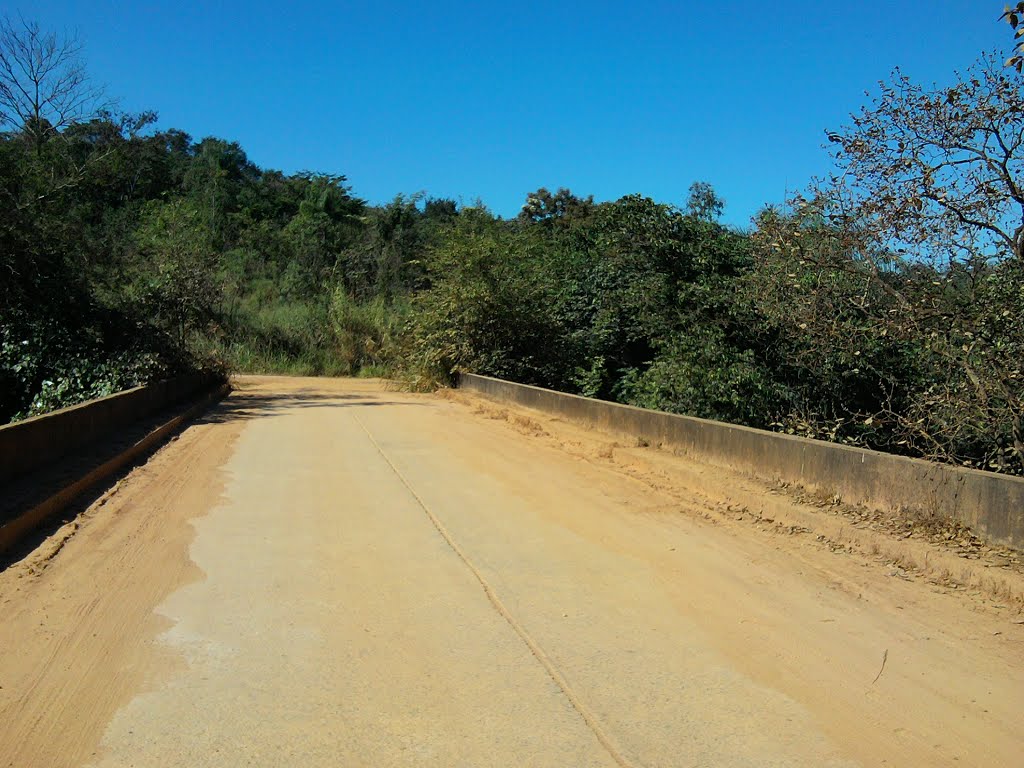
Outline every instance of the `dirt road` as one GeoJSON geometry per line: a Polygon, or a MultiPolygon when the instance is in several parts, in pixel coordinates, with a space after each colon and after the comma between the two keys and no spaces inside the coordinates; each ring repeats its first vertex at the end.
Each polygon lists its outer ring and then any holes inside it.
{"type": "Polygon", "coordinates": [[[1023,766],[1024,762],[1024,581],[1016,564],[898,536],[745,479],[522,411],[503,409],[463,395],[401,395],[374,381],[246,378],[233,395],[24,559],[0,572],[0,766],[532,766],[1023,766]]]}

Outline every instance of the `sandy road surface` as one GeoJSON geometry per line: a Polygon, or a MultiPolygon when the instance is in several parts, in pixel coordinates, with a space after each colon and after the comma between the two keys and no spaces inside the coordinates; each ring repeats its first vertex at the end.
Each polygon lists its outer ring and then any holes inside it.
{"type": "Polygon", "coordinates": [[[645,448],[628,448],[543,417],[498,408],[465,396],[416,396],[387,391],[379,382],[248,378],[232,396],[25,559],[0,572],[0,766],[705,766],[1024,766],[1024,633],[1019,572],[982,560],[965,565],[948,551],[864,529],[751,482],[645,448]],[[978,575],[989,566],[1000,579],[978,575]]]}

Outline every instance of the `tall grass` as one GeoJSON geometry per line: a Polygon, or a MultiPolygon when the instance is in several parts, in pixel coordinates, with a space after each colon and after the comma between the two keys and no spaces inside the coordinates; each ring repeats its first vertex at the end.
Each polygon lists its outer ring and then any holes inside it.
{"type": "Polygon", "coordinates": [[[355,302],[343,289],[336,289],[332,295],[329,313],[335,352],[341,365],[349,375],[386,376],[394,373],[402,364],[411,309],[407,299],[387,301],[382,298],[376,298],[364,303],[355,302]]]}
{"type": "Polygon", "coordinates": [[[221,361],[230,370],[241,373],[281,374],[316,376],[390,376],[399,368],[410,309],[408,302],[376,299],[364,303],[356,302],[340,288],[309,299],[286,299],[260,291],[232,297],[219,325],[193,342],[200,353],[221,361]]]}

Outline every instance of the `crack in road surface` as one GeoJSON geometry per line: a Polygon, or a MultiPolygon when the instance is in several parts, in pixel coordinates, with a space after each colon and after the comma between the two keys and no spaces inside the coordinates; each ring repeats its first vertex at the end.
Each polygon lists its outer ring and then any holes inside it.
{"type": "Polygon", "coordinates": [[[352,415],[377,451],[416,501],[443,539],[464,564],[480,584],[486,596],[495,609],[525,643],[533,655],[564,694],[583,720],[616,763],[623,768],[634,768],[634,764],[624,756],[611,738],[540,646],[504,605],[493,588],[454,539],[436,514],[431,510],[402,473],[395,465],[359,418],[352,415]]]}

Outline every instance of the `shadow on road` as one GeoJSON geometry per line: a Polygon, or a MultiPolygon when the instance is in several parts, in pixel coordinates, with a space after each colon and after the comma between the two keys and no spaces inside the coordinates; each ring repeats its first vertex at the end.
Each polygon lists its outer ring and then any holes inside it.
{"type": "Polygon", "coordinates": [[[375,407],[383,406],[422,407],[429,404],[425,403],[381,399],[370,396],[337,393],[297,392],[279,394],[247,392],[243,389],[233,391],[231,395],[194,422],[198,424],[215,424],[280,415],[282,412],[298,408],[302,409],[319,408],[325,409],[375,407]]]}

